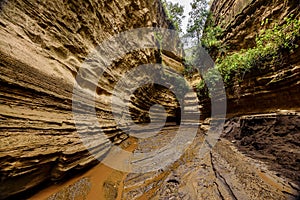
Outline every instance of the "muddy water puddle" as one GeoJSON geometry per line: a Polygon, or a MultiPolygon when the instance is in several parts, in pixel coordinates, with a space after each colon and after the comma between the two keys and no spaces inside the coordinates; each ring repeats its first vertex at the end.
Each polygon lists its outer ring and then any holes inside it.
{"type": "MultiPolygon", "coordinates": [[[[122,198],[123,182],[127,174],[127,173],[116,170],[107,166],[103,164],[99,164],[85,173],[81,175],[75,177],[63,183],[51,186],[41,191],[30,198],[30,200],[40,200],[44,199],[51,200],[70,200],[68,199],[77,200],[89,199],[106,200],[118,200],[122,198]]],[[[137,143],[136,139],[130,138],[126,141],[126,151],[132,151],[136,149],[137,143]]]]}

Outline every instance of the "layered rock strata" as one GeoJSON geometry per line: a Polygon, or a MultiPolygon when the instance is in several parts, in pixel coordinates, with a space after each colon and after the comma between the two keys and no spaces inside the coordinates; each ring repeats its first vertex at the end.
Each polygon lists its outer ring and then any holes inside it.
{"type": "MultiPolygon", "coordinates": [[[[6,198],[37,187],[45,183],[59,180],[65,177],[73,175],[79,170],[85,169],[98,163],[98,159],[108,151],[107,144],[118,144],[129,137],[118,126],[111,111],[110,98],[114,87],[118,81],[126,72],[137,66],[150,63],[161,63],[162,57],[159,50],[153,49],[140,49],[134,52],[129,52],[121,58],[117,58],[99,80],[96,91],[96,111],[101,127],[86,127],[88,121],[81,121],[80,130],[92,134],[97,134],[102,129],[106,135],[101,142],[92,143],[91,147],[96,156],[91,154],[83,144],[75,126],[72,110],[73,88],[77,74],[89,54],[102,42],[121,32],[136,28],[149,27],[155,27],[172,28],[165,14],[160,1],[93,1],[32,1],[14,0],[12,1],[1,1],[0,20],[0,66],[1,98],[0,109],[0,172],[1,176],[0,187],[0,199],[6,198]]],[[[141,98],[154,97],[153,103],[168,105],[167,111],[169,118],[174,119],[178,105],[173,95],[151,85],[136,93],[131,100],[133,114],[138,111],[148,113],[148,108],[142,105],[149,100],[141,98]]],[[[106,60],[101,59],[100,55],[100,68],[104,69],[106,60]]],[[[176,41],[171,41],[170,46],[177,46],[176,41]]],[[[88,98],[82,92],[82,99],[88,98]]],[[[84,108],[75,111],[84,112],[84,108]]],[[[152,38],[153,42],[157,43],[156,39],[152,38]]],[[[137,121],[143,121],[138,116],[137,121]]]]}
{"type": "MultiPolygon", "coordinates": [[[[298,174],[299,156],[299,146],[296,141],[299,139],[299,128],[296,124],[298,123],[300,110],[299,106],[300,82],[300,62],[299,58],[300,52],[300,48],[296,48],[293,52],[281,52],[281,58],[279,63],[270,61],[261,62],[259,66],[251,71],[246,73],[241,80],[236,81],[226,88],[227,92],[227,121],[224,136],[243,153],[262,162],[267,163],[269,169],[276,171],[276,176],[288,178],[295,189],[299,191],[299,177],[295,174],[298,174]]],[[[217,0],[212,3],[211,11],[213,16],[212,21],[213,25],[222,27],[224,31],[220,39],[223,46],[227,48],[226,52],[214,51],[210,52],[214,59],[223,56],[229,55],[242,49],[247,49],[256,45],[255,40],[260,31],[269,28],[275,23],[283,24],[286,17],[293,17],[299,20],[299,2],[295,1],[239,1],[241,0],[227,1],[217,0]],[[263,23],[267,20],[270,23],[263,23]]],[[[203,110],[208,111],[211,104],[209,100],[205,98],[203,110]]],[[[294,43],[300,44],[299,38],[294,43]]]]}
{"type": "MultiPolygon", "coordinates": [[[[273,1],[251,0],[215,0],[212,4],[211,9],[212,15],[213,25],[217,25],[221,27],[224,31],[222,39],[224,45],[226,45],[229,52],[234,52],[242,49],[246,49],[255,46],[255,38],[259,31],[270,27],[274,23],[284,23],[284,18],[292,16],[298,18],[300,9],[299,2],[294,0],[284,1],[277,0],[273,1]],[[267,19],[268,23],[261,23],[264,21],[266,22],[267,19]]],[[[218,52],[210,52],[214,55],[218,55],[218,52]]]]}
{"type": "MultiPolygon", "coordinates": [[[[259,113],[274,112],[279,109],[286,110],[299,110],[299,98],[300,88],[299,83],[300,73],[300,61],[299,57],[300,53],[300,48],[296,48],[292,53],[288,52],[282,52],[282,57],[279,62],[269,62],[261,63],[260,66],[243,76],[242,80],[236,81],[227,88],[228,116],[259,113]]],[[[292,16],[298,20],[300,16],[299,14],[300,6],[298,1],[251,1],[235,0],[229,1],[217,0],[212,3],[211,11],[212,13],[212,25],[219,26],[223,29],[223,33],[220,38],[221,42],[221,46],[226,47],[225,52],[213,50],[210,53],[215,60],[217,57],[229,55],[242,49],[247,49],[256,45],[255,39],[261,30],[269,28],[275,23],[281,24],[285,22],[285,18],[292,16]],[[270,23],[263,23],[267,20],[270,23]]],[[[208,111],[210,106],[209,101],[203,100],[205,106],[204,110],[208,111]]],[[[300,44],[299,37],[295,43],[300,44]]]]}

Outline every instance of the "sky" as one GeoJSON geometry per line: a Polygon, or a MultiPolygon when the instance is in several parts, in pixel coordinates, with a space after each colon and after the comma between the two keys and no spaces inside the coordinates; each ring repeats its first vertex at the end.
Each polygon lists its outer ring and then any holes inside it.
{"type": "Polygon", "coordinates": [[[174,3],[178,3],[183,6],[184,6],[184,12],[185,18],[183,19],[182,28],[183,31],[186,32],[187,24],[188,24],[189,14],[188,14],[191,10],[190,2],[191,4],[192,0],[191,0],[167,0],[170,2],[174,3]]]}

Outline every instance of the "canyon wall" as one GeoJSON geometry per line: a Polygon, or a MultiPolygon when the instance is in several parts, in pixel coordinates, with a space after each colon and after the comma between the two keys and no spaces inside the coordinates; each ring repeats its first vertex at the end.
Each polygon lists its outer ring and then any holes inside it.
{"type": "MultiPolygon", "coordinates": [[[[226,88],[227,92],[227,121],[224,130],[224,137],[231,141],[242,152],[253,158],[257,159],[269,164],[269,168],[276,171],[278,176],[287,177],[299,185],[300,183],[298,175],[300,171],[299,164],[299,148],[300,128],[298,124],[300,117],[299,113],[300,109],[300,101],[299,97],[300,91],[300,49],[299,47],[290,52],[288,50],[280,52],[281,56],[280,62],[275,62],[269,61],[261,62],[259,66],[250,72],[246,72],[242,80],[236,81],[226,88]]],[[[285,17],[293,17],[300,20],[300,6],[299,1],[291,0],[286,1],[240,0],[214,0],[211,8],[212,16],[212,25],[219,26],[223,29],[223,33],[220,38],[222,46],[226,47],[225,52],[217,51],[210,52],[215,59],[237,52],[243,49],[248,49],[254,47],[256,43],[255,39],[261,30],[268,29],[275,23],[281,24],[286,22],[285,17]],[[264,23],[266,20],[270,23],[264,23]]],[[[205,104],[204,109],[205,111],[209,110],[210,105],[208,100],[204,100],[205,104]]],[[[299,45],[300,41],[298,36],[295,43],[299,45]]]]}
{"type": "MultiPolygon", "coordinates": [[[[64,1],[29,0],[0,1],[0,69],[0,76],[1,90],[0,100],[0,198],[3,199],[40,186],[75,174],[79,171],[95,165],[98,161],[107,151],[106,144],[119,144],[129,137],[118,126],[114,120],[109,103],[113,87],[126,71],[143,64],[162,62],[162,53],[156,49],[140,49],[134,52],[130,52],[114,61],[111,68],[100,77],[96,92],[96,111],[99,118],[101,128],[107,136],[100,142],[93,143],[93,149],[97,156],[92,155],[83,144],[75,126],[72,110],[72,96],[76,75],[89,54],[102,42],[121,32],[136,28],[151,27],[173,28],[172,24],[168,21],[160,1],[156,0],[97,1],[93,0],[85,1],[68,0],[64,1]]],[[[142,114],[147,115],[151,105],[157,103],[165,105],[170,120],[174,120],[178,103],[173,94],[162,89],[149,85],[140,89],[131,99],[131,113],[124,114],[133,116],[134,120],[143,122],[142,114]]],[[[165,55],[166,59],[172,60],[182,67],[178,59],[181,55],[172,54],[165,55]]],[[[81,129],[96,135],[98,128],[92,130],[82,125],[81,129]]],[[[100,58],[98,64],[103,70],[107,61],[100,58]]],[[[177,46],[176,41],[170,41],[170,46],[177,46]]],[[[113,45],[109,50],[117,51],[113,45]]],[[[152,37],[153,43],[158,42],[152,37]]],[[[83,93],[81,98],[86,98],[83,93]]]]}
{"type": "MultiPolygon", "coordinates": [[[[228,116],[257,113],[274,112],[278,110],[299,110],[300,101],[298,97],[300,92],[299,77],[300,79],[300,48],[296,48],[293,53],[287,52],[283,52],[283,57],[280,64],[268,63],[264,63],[262,69],[256,69],[249,73],[246,73],[242,81],[236,81],[232,87],[227,88],[228,99],[228,116]]],[[[273,23],[284,23],[284,18],[292,16],[299,20],[300,16],[300,7],[299,2],[295,0],[281,1],[268,1],[258,0],[254,1],[248,0],[231,0],[229,1],[217,0],[212,3],[211,11],[212,13],[212,24],[220,26],[223,30],[221,38],[222,46],[226,47],[226,54],[230,54],[238,51],[242,49],[246,49],[256,46],[255,39],[261,30],[269,28],[273,23]],[[261,23],[267,20],[271,23],[261,23]]],[[[223,53],[214,51],[211,54],[215,59],[223,53]]],[[[300,44],[299,37],[296,43],[300,44]]]]}
{"type": "Polygon", "coordinates": [[[228,52],[232,52],[253,47],[255,44],[255,38],[260,31],[267,28],[271,26],[272,23],[277,22],[281,23],[284,22],[284,18],[292,16],[293,14],[295,18],[299,18],[299,8],[300,10],[299,2],[295,0],[280,1],[278,0],[272,1],[250,0],[231,0],[227,1],[223,0],[215,0],[212,4],[211,8],[213,23],[214,25],[218,25],[225,31],[221,39],[226,46],[228,46],[228,52]],[[271,23],[261,23],[267,19],[271,23]]]}

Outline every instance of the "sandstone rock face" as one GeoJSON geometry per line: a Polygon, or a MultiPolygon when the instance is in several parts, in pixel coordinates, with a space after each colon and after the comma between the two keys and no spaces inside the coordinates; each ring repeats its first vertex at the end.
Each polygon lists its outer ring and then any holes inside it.
{"type": "MultiPolygon", "coordinates": [[[[298,97],[300,92],[299,79],[300,59],[299,61],[300,48],[296,48],[293,53],[283,52],[282,60],[280,64],[268,63],[264,63],[262,69],[256,69],[250,73],[246,73],[242,81],[237,81],[229,88],[227,88],[228,106],[228,116],[248,114],[272,112],[279,109],[288,110],[299,110],[299,99],[298,97]]],[[[255,1],[235,0],[229,1],[217,0],[213,2],[211,9],[213,16],[213,24],[221,26],[224,30],[221,38],[222,44],[227,47],[226,53],[230,54],[239,50],[253,47],[255,44],[255,38],[258,34],[260,30],[269,28],[271,24],[276,22],[280,23],[284,23],[284,18],[293,15],[299,20],[299,14],[300,6],[298,1],[255,1]],[[272,23],[262,24],[262,22],[267,19],[272,23]]],[[[210,52],[215,59],[223,52],[218,52],[210,52]]],[[[210,105],[209,103],[205,103],[204,110],[208,110],[210,105]]],[[[297,43],[300,43],[298,39],[297,43]]]]}
{"type": "Polygon", "coordinates": [[[255,1],[251,0],[216,0],[212,2],[211,10],[213,17],[214,24],[221,26],[224,30],[223,39],[222,37],[223,42],[228,47],[228,52],[237,51],[242,49],[246,49],[255,45],[255,38],[259,31],[266,28],[267,28],[271,25],[267,23],[263,24],[262,25],[262,21],[267,20],[272,23],[277,22],[283,22],[284,18],[293,15],[299,16],[299,8],[300,10],[299,2],[293,0],[287,1],[282,1],[278,0],[272,1],[265,1],[259,0],[255,1]]]}
{"type": "Polygon", "coordinates": [[[300,110],[299,105],[300,101],[298,97],[300,92],[299,77],[300,79],[300,61],[299,57],[300,53],[299,47],[293,54],[285,56],[281,66],[272,66],[272,64],[267,64],[267,69],[261,71],[257,70],[246,75],[244,79],[241,83],[235,83],[233,87],[227,90],[228,98],[228,116],[247,114],[274,112],[280,110],[291,110],[298,111],[300,110]]]}
{"type": "MultiPolygon", "coordinates": [[[[100,157],[107,151],[105,144],[112,143],[117,144],[129,137],[117,126],[109,104],[113,87],[126,71],[143,64],[154,63],[161,63],[162,57],[158,50],[152,49],[141,49],[133,53],[129,53],[114,61],[111,68],[100,78],[97,89],[96,102],[96,110],[101,122],[101,126],[107,137],[100,143],[94,143],[93,149],[98,153],[96,157],[90,153],[82,143],[74,123],[72,109],[72,94],[76,76],[82,64],[90,53],[97,45],[120,32],[136,28],[149,27],[155,27],[172,28],[172,25],[168,22],[160,1],[131,0],[127,1],[72,1],[32,1],[15,0],[11,1],[1,1],[0,20],[0,64],[1,99],[0,110],[0,172],[1,176],[0,185],[0,198],[6,198],[34,188],[46,182],[58,180],[70,175],[79,170],[95,165],[100,157]]],[[[133,115],[138,122],[144,120],[137,114],[149,112],[149,105],[157,103],[165,105],[169,119],[174,119],[178,105],[174,95],[159,88],[150,85],[140,89],[131,99],[133,115]],[[150,102],[149,97],[153,97],[150,102]],[[148,102],[148,106],[143,105],[148,102]]],[[[176,41],[171,41],[170,46],[177,46],[176,41]]],[[[82,130],[92,131],[82,125],[82,130]]],[[[93,133],[98,133],[96,128],[93,133]]],[[[180,57],[179,53],[175,58],[180,57]]],[[[152,38],[154,43],[156,38],[152,38]]]]}

